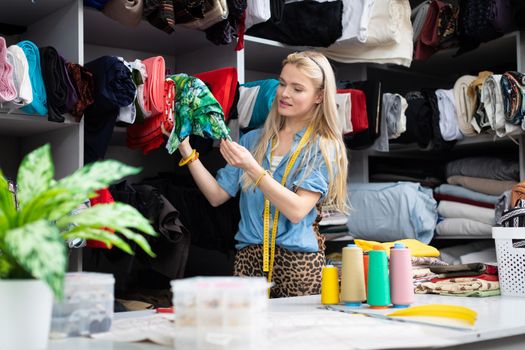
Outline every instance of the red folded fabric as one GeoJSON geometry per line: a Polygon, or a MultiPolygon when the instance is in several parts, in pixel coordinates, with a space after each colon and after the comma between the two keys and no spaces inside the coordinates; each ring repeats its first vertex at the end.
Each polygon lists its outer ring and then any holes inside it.
{"type": "Polygon", "coordinates": [[[235,93],[238,77],[236,68],[232,67],[228,67],[201,73],[193,75],[204,82],[209,86],[212,93],[223,109],[225,121],[228,121],[229,117],[229,113],[235,98],[235,93]]]}
{"type": "Polygon", "coordinates": [[[366,98],[365,94],[362,90],[352,89],[338,89],[336,93],[350,93],[351,97],[351,119],[353,131],[352,133],[357,133],[368,129],[368,118],[366,106],[366,98]]]}
{"type": "Polygon", "coordinates": [[[144,102],[145,110],[149,113],[151,118],[164,112],[164,93],[165,71],[165,62],[163,56],[157,56],[146,59],[142,61],[146,68],[147,76],[144,85],[144,102]]]}
{"type": "Polygon", "coordinates": [[[143,124],[135,123],[127,128],[127,144],[129,148],[136,149],[141,149],[145,155],[146,154],[155,149],[159,148],[164,143],[164,139],[161,128],[162,121],[164,120],[164,114],[160,114],[152,117],[146,118],[143,124]]]}
{"type": "Polygon", "coordinates": [[[481,202],[480,202],[464,198],[444,194],[434,193],[433,195],[436,200],[444,200],[456,202],[473,205],[480,207],[492,209],[496,208],[494,204],[481,202]]]}
{"type": "MultiPolygon", "coordinates": [[[[487,274],[479,274],[481,275],[469,276],[466,277],[470,278],[475,278],[484,280],[489,281],[499,281],[499,279],[497,275],[487,274]]],[[[452,278],[434,278],[430,280],[434,283],[442,281],[450,280],[452,278]]],[[[453,277],[456,278],[461,278],[459,277],[453,277]]]]}
{"type": "MultiPolygon", "coordinates": [[[[91,207],[98,204],[102,204],[113,203],[115,202],[110,192],[107,188],[102,189],[95,192],[99,195],[98,196],[90,199],[91,207]]],[[[87,247],[94,248],[110,249],[113,247],[110,245],[108,245],[100,241],[94,240],[87,240],[87,247]]],[[[107,228],[103,229],[114,234],[114,230],[107,228]]]]}

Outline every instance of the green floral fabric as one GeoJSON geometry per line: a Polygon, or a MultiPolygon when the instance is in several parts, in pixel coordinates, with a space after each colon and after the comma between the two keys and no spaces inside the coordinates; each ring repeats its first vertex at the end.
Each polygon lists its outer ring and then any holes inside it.
{"type": "Polygon", "coordinates": [[[182,73],[167,77],[175,82],[176,93],[175,100],[174,127],[166,145],[169,153],[172,154],[178,147],[181,141],[191,134],[219,140],[229,138],[229,130],[224,121],[224,114],[222,108],[209,89],[200,79],[182,73]]]}

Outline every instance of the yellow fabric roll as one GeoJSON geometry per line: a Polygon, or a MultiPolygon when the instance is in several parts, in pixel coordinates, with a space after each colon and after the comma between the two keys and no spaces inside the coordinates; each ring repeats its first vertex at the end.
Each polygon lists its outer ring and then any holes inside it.
{"type": "Polygon", "coordinates": [[[382,246],[386,251],[388,256],[391,247],[396,243],[403,243],[406,247],[410,249],[412,256],[417,256],[438,257],[440,254],[439,250],[431,246],[414,239],[407,239],[399,240],[392,242],[388,242],[380,243],[380,242],[355,239],[354,241],[356,245],[360,247],[365,251],[373,250],[376,245],[382,246]]]}

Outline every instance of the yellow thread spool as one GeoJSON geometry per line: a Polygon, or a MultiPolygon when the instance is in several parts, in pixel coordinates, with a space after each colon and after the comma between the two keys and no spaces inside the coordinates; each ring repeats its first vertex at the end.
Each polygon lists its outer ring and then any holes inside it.
{"type": "Polygon", "coordinates": [[[339,304],[339,288],[338,269],[331,265],[323,266],[322,273],[321,296],[321,300],[322,304],[339,304]]]}

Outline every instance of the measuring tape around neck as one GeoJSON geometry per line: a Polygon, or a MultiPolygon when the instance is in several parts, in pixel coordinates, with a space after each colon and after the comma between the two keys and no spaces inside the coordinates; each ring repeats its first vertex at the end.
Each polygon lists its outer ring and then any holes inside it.
{"type": "MultiPolygon", "coordinates": [[[[265,196],[263,231],[263,271],[268,273],[268,282],[272,282],[272,276],[275,254],[275,245],[278,225],[279,211],[276,207],[274,213],[271,240],[271,245],[270,242],[269,226],[270,220],[270,202],[265,196]]],[[[285,187],[286,183],[287,177],[300,153],[309,139],[313,128],[309,126],[300,140],[295,150],[288,161],[286,168],[280,183],[285,187]]],[[[270,156],[270,165],[272,162],[273,150],[270,156]]],[[[273,147],[273,139],[272,141],[272,149],[273,147]]]]}

